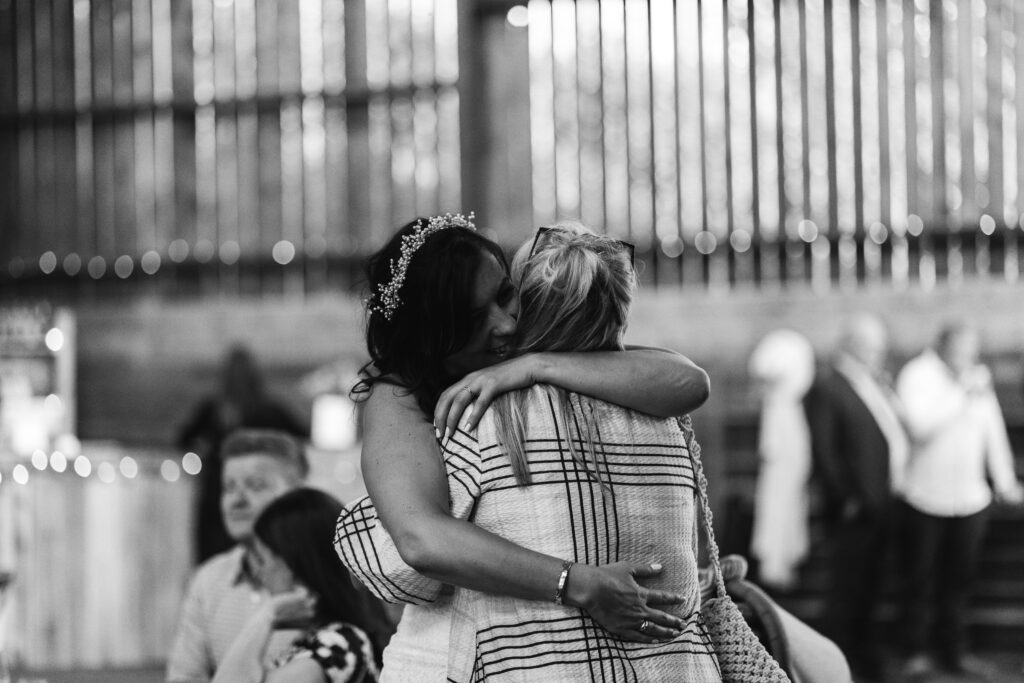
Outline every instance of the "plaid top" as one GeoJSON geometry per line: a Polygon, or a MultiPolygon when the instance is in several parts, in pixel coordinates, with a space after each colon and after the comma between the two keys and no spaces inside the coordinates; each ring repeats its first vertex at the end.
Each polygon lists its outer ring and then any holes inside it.
{"type": "MultiPolygon", "coordinates": [[[[686,622],[682,634],[669,643],[649,644],[626,642],[611,635],[579,609],[542,602],[533,602],[456,589],[452,598],[448,676],[450,681],[502,680],[617,681],[681,680],[700,682],[721,680],[718,668],[699,610],[700,602],[696,554],[697,533],[694,478],[684,436],[674,419],[658,419],[594,399],[584,399],[593,407],[599,432],[594,439],[606,460],[605,491],[569,452],[569,439],[578,439],[583,408],[579,396],[569,395],[574,424],[565,427],[550,387],[536,386],[529,390],[526,449],[533,481],[529,487],[517,487],[508,457],[498,445],[493,411],[486,412],[475,435],[460,430],[443,446],[453,513],[511,541],[549,555],[597,565],[627,560],[660,561],[665,567],[663,574],[645,586],[682,593],[688,600],[669,609],[686,622]]],[[[385,600],[433,601],[440,586],[393,563],[393,550],[366,501],[352,505],[339,519],[338,550],[346,564],[385,600]]]]}

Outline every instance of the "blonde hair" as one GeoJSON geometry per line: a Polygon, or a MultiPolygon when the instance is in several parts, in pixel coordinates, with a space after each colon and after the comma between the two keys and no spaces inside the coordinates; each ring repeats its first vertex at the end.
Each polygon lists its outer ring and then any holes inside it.
{"type": "MultiPolygon", "coordinates": [[[[629,249],[624,243],[604,235],[598,235],[578,222],[556,224],[522,246],[515,255],[511,268],[512,278],[520,293],[521,306],[515,347],[518,352],[619,350],[636,286],[636,279],[629,249]]],[[[590,398],[570,393],[558,387],[548,386],[546,390],[561,418],[572,456],[586,468],[596,480],[604,484],[595,443],[598,433],[594,404],[590,398]]],[[[510,457],[513,472],[520,487],[532,482],[524,446],[527,429],[526,404],[529,389],[522,389],[500,396],[494,403],[498,442],[510,457]]]]}

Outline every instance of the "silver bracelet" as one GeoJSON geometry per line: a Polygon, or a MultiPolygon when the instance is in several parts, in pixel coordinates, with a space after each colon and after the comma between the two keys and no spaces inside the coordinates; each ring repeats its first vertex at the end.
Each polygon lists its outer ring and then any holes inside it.
{"type": "Polygon", "coordinates": [[[562,569],[560,574],[554,599],[555,604],[561,605],[564,603],[565,591],[570,568],[574,565],[574,562],[565,560],[562,564],[562,569]]]}

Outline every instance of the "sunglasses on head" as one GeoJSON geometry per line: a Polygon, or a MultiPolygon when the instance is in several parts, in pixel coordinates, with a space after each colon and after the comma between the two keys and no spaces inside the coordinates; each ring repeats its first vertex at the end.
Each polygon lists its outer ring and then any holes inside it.
{"type": "MultiPolygon", "coordinates": [[[[529,254],[531,258],[535,252],[541,237],[545,234],[554,231],[559,231],[559,228],[547,227],[539,227],[533,241],[529,254]]],[[[635,245],[621,240],[613,240],[619,245],[627,250],[629,255],[631,266],[635,266],[634,259],[635,249],[635,245]]]]}

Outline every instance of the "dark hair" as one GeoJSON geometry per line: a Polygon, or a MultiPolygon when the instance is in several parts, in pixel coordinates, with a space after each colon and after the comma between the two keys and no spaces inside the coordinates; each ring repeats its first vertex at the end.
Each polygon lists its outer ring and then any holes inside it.
{"type": "Polygon", "coordinates": [[[393,630],[381,603],[364,590],[357,588],[351,576],[334,551],[333,544],[336,523],[343,506],[336,498],[321,490],[303,487],[285,493],[267,506],[254,523],[254,535],[287,565],[297,580],[317,596],[315,620],[321,625],[334,621],[344,621],[360,628],[370,636],[378,659],[393,630]]]}
{"type": "MultiPolygon", "coordinates": [[[[476,278],[482,258],[490,253],[508,273],[507,259],[498,245],[471,229],[455,226],[429,235],[410,260],[399,294],[400,302],[389,319],[367,307],[366,340],[371,361],[362,369],[362,377],[350,393],[355,400],[364,400],[379,381],[398,384],[413,394],[424,414],[430,414],[441,392],[455,380],[444,368],[444,359],[466,346],[473,331],[472,302],[476,278]]],[[[403,237],[413,232],[418,225],[426,226],[428,219],[420,217],[402,227],[385,246],[370,258],[367,265],[367,278],[371,297],[392,280],[391,264],[400,258],[403,237]]]]}
{"type": "Polygon", "coordinates": [[[267,429],[240,429],[231,433],[223,442],[220,449],[221,460],[225,462],[232,458],[253,455],[265,455],[279,460],[293,469],[300,479],[306,477],[309,468],[303,447],[296,439],[282,431],[267,429]]]}

